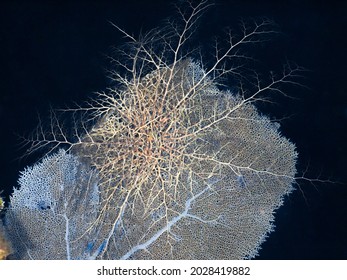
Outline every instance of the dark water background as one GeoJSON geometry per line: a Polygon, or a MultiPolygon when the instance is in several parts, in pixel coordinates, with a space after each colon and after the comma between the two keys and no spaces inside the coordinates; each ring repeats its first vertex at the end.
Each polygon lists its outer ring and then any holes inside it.
{"type": "MultiPolygon", "coordinates": [[[[347,1],[310,1],[306,0],[278,1],[258,1],[254,0],[216,1],[216,5],[209,10],[201,20],[200,29],[195,35],[195,42],[207,47],[214,34],[223,35],[223,26],[237,27],[238,19],[264,16],[274,20],[278,24],[281,34],[275,36],[274,40],[251,50],[250,54],[260,59],[259,69],[281,70],[281,66],[287,60],[294,61],[310,70],[305,75],[304,83],[308,88],[291,88],[287,92],[298,99],[274,98],[276,105],[261,105],[261,111],[275,118],[293,115],[282,121],[281,132],[295,143],[300,155],[299,170],[303,171],[308,167],[306,176],[342,182],[342,184],[318,183],[314,185],[301,181],[298,190],[285,200],[285,205],[276,213],[276,230],[264,244],[258,259],[347,259],[347,150],[346,146],[347,140],[347,1]]],[[[19,160],[24,151],[19,148],[20,140],[17,135],[26,135],[36,127],[38,113],[43,120],[48,114],[50,107],[60,108],[83,102],[95,92],[103,90],[110,85],[106,70],[111,66],[105,56],[112,53],[112,46],[118,46],[125,42],[124,38],[108,21],[114,22],[135,36],[161,24],[164,19],[176,13],[169,1],[25,1],[9,0],[0,2],[0,187],[3,196],[8,196],[18,177],[18,172],[28,165],[33,164],[40,154],[19,160]]]]}

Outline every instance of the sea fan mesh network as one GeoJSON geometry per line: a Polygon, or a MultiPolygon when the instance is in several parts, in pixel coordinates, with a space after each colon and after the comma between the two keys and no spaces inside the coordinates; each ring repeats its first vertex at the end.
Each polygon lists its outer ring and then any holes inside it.
{"type": "Polygon", "coordinates": [[[6,214],[5,230],[7,230],[9,239],[13,245],[15,251],[11,258],[20,259],[82,259],[95,258],[94,254],[102,244],[95,242],[97,232],[93,230],[87,231],[96,218],[99,205],[98,178],[95,172],[80,161],[77,157],[60,150],[57,154],[46,157],[39,163],[24,170],[19,178],[20,189],[15,189],[11,198],[11,204],[6,214]]]}
{"type": "Polygon", "coordinates": [[[265,238],[272,229],[273,211],[282,204],[283,196],[291,191],[295,173],[296,154],[294,145],[279,133],[278,126],[265,117],[260,115],[252,104],[244,104],[240,96],[219,90],[207,79],[195,89],[194,96],[176,106],[182,99],[204,76],[203,70],[191,60],[186,60],[179,64],[168,88],[173,89],[169,92],[163,110],[153,115],[149,112],[154,104],[148,95],[155,92],[156,104],[160,104],[165,91],[161,90],[159,76],[166,81],[169,69],[151,73],[142,79],[134,94],[128,88],[120,99],[123,112],[134,112],[125,114],[127,118],[115,114],[103,120],[89,133],[87,142],[77,146],[76,151],[98,169],[102,178],[108,178],[102,184],[102,200],[107,210],[106,219],[110,226],[103,229],[114,232],[107,241],[106,251],[99,257],[110,259],[237,259],[255,256],[265,238]],[[144,99],[145,105],[136,98],[143,88],[144,99]],[[138,112],[144,117],[143,123],[139,123],[138,112]],[[113,119],[117,119],[117,128],[113,129],[114,124],[113,119]],[[110,218],[108,211],[114,213],[110,218]],[[104,166],[113,166],[109,170],[104,166]],[[162,119],[168,120],[161,124],[162,119]]]}
{"type": "Polygon", "coordinates": [[[255,22],[253,28],[243,27],[243,37],[236,39],[230,35],[229,47],[224,51],[216,49],[215,63],[209,68],[182,53],[183,46],[190,37],[195,22],[209,5],[206,0],[195,6],[191,6],[191,13],[180,13],[185,24],[181,31],[172,24],[173,32],[155,30],[139,41],[123,31],[133,42],[131,52],[125,54],[132,62],[120,64],[130,75],[122,75],[114,71],[115,78],[122,86],[98,95],[90,107],[76,110],[86,112],[95,122],[89,130],[84,122],[77,125],[84,133],[76,133],[74,142],[68,139],[58,121],[54,119],[50,135],[40,134],[32,141],[31,152],[51,144],[55,148],[69,143],[69,152],[62,151],[30,169],[24,171],[19,181],[21,188],[14,193],[8,213],[7,231],[13,236],[18,258],[52,259],[57,258],[139,259],[241,259],[254,257],[267,236],[273,229],[274,212],[283,202],[284,196],[292,191],[295,179],[297,154],[294,145],[279,133],[279,125],[259,113],[254,105],[264,91],[283,93],[279,85],[285,83],[295,84],[293,80],[300,69],[287,67],[279,78],[273,76],[267,85],[256,78],[253,91],[247,93],[242,87],[235,93],[217,87],[218,76],[236,73],[237,67],[228,68],[225,59],[242,59],[237,48],[243,44],[261,42],[261,36],[271,33],[269,21],[255,22]],[[60,159],[64,162],[43,170],[46,182],[43,186],[38,183],[42,178],[42,169],[48,160],[60,159]],[[56,250],[32,252],[38,241],[47,249],[50,245],[45,240],[56,243],[56,250]],[[83,174],[91,176],[88,182],[83,174]]]}

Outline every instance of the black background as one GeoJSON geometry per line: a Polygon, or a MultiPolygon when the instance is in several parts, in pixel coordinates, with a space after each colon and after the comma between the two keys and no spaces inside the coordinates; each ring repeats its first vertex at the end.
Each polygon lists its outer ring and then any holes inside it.
{"type": "MultiPolygon", "coordinates": [[[[274,98],[275,105],[260,105],[261,111],[274,118],[289,117],[281,122],[281,132],[296,144],[300,156],[298,168],[301,174],[307,168],[306,177],[326,179],[341,183],[317,183],[313,185],[305,181],[300,181],[296,191],[285,200],[285,205],[278,210],[276,216],[276,230],[263,245],[258,259],[347,259],[347,155],[346,151],[347,135],[347,79],[346,74],[347,54],[347,1],[312,1],[304,0],[282,1],[278,0],[268,1],[245,0],[217,1],[203,17],[193,43],[207,45],[214,35],[223,35],[223,26],[236,27],[241,18],[265,16],[274,20],[282,33],[265,45],[254,49],[251,54],[260,60],[260,68],[280,71],[282,66],[287,60],[294,61],[308,69],[304,83],[308,88],[290,88],[288,94],[298,99],[274,98]]],[[[111,46],[118,46],[125,42],[124,38],[108,21],[114,22],[131,34],[138,35],[141,30],[145,32],[162,24],[164,19],[176,13],[170,1],[20,1],[13,0],[0,2],[0,150],[0,187],[3,196],[8,196],[15,185],[20,171],[26,166],[34,163],[39,154],[19,160],[25,151],[20,148],[19,135],[26,135],[36,127],[38,114],[44,119],[47,115],[50,107],[61,108],[85,101],[95,92],[103,90],[111,84],[106,72],[110,65],[105,56],[112,53],[111,46]]]]}

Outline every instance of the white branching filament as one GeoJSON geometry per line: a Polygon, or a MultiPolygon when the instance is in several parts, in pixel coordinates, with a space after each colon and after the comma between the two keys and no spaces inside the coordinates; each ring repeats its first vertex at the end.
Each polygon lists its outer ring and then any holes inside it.
{"type": "Polygon", "coordinates": [[[253,26],[243,25],[239,39],[229,32],[226,47],[220,49],[216,42],[214,61],[204,68],[204,61],[195,62],[184,48],[202,12],[209,6],[208,1],[202,1],[197,6],[189,5],[190,13],[179,11],[183,21],[182,30],[172,23],[169,29],[155,30],[138,41],[118,27],[131,41],[131,52],[123,52],[127,62],[116,62],[127,73],[113,72],[113,77],[121,86],[106,93],[100,93],[88,108],[81,108],[74,111],[93,112],[89,116],[97,121],[90,130],[84,122],[76,126],[75,141],[69,141],[58,121],[53,117],[50,136],[40,129],[32,142],[31,152],[49,144],[55,148],[62,144],[70,144],[70,150],[97,170],[101,179],[100,192],[102,202],[98,217],[89,230],[99,228],[100,238],[107,242],[99,258],[241,258],[254,255],[267,233],[272,230],[273,210],[281,204],[283,195],[291,191],[295,173],[296,154],[294,145],[278,134],[277,127],[267,118],[259,115],[252,103],[262,99],[265,90],[286,95],[279,87],[284,84],[298,84],[296,80],[302,69],[287,66],[280,77],[271,76],[267,84],[256,75],[243,79],[239,72],[240,66],[232,63],[247,58],[240,53],[241,46],[262,42],[272,32],[270,20],[255,22],[253,26]],[[241,81],[237,94],[218,89],[219,77],[230,75],[241,81]],[[211,256],[207,256],[204,249],[212,235],[216,236],[215,249],[209,247],[211,256]],[[244,81],[249,85],[246,91],[244,81]]]}

